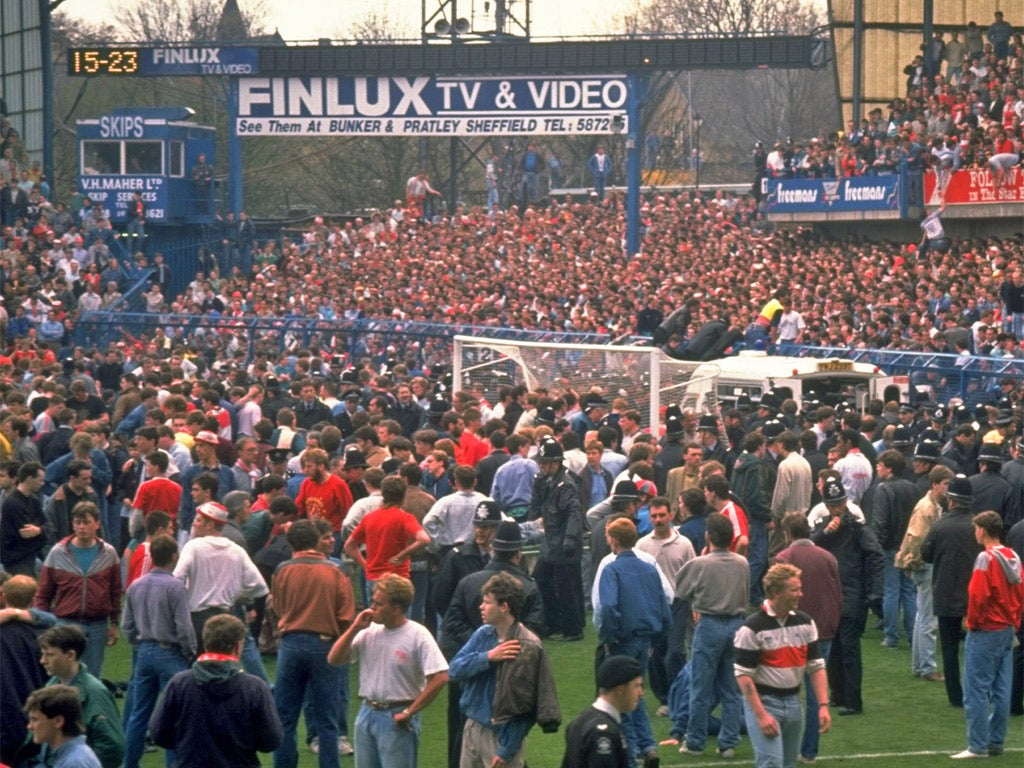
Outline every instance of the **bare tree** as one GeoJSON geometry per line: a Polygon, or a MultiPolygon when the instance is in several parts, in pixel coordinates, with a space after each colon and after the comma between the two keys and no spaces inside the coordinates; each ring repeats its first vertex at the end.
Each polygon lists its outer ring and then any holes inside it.
{"type": "Polygon", "coordinates": [[[149,0],[128,0],[118,7],[116,27],[128,41],[181,43],[198,42],[224,39],[222,23],[228,15],[225,11],[233,12],[236,8],[241,22],[233,26],[231,38],[242,39],[259,36],[265,33],[266,8],[262,0],[250,0],[244,9],[229,0],[227,6],[219,0],[177,0],[173,2],[154,3],[149,0]]]}
{"type": "Polygon", "coordinates": [[[817,10],[802,0],[652,0],[639,11],[639,26],[646,32],[701,34],[717,36],[762,34],[771,33],[804,34],[819,24],[817,10]]]}
{"type": "Polygon", "coordinates": [[[348,38],[367,42],[380,43],[394,43],[418,38],[419,34],[416,29],[409,26],[407,20],[393,14],[388,5],[385,3],[379,7],[369,11],[352,23],[348,38]]]}

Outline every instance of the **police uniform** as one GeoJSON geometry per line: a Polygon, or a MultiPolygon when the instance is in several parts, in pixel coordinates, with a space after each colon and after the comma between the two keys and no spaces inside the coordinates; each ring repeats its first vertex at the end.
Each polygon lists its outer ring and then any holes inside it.
{"type": "Polygon", "coordinates": [[[610,714],[592,705],[574,720],[569,726],[566,732],[566,751],[562,763],[562,768],[632,768],[633,762],[630,758],[624,732],[619,722],[610,714]]]}

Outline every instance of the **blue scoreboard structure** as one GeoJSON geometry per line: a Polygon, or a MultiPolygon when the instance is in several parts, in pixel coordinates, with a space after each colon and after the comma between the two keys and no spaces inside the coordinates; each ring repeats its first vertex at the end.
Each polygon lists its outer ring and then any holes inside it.
{"type": "Polygon", "coordinates": [[[211,170],[215,167],[215,129],[191,121],[193,110],[182,107],[154,108],[133,107],[117,109],[97,118],[77,121],[79,186],[94,202],[106,208],[115,227],[126,222],[130,205],[136,192],[141,193],[147,226],[210,225],[215,219],[214,183],[211,170]],[[209,171],[195,173],[201,154],[209,171]]]}

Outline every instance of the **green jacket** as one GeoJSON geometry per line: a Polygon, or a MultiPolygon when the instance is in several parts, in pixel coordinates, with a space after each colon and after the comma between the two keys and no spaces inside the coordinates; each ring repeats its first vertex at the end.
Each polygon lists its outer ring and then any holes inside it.
{"type": "MultiPolygon", "coordinates": [[[[123,763],[125,748],[125,738],[120,714],[114,697],[101,681],[89,673],[83,662],[79,673],[68,683],[78,689],[82,702],[86,741],[95,753],[104,768],[119,768],[123,763]]],[[[26,766],[45,765],[48,759],[48,748],[44,745],[35,759],[24,760],[39,748],[32,742],[30,734],[19,752],[19,764],[26,766]]],[[[62,684],[60,678],[55,676],[47,681],[46,686],[62,684]]]]}

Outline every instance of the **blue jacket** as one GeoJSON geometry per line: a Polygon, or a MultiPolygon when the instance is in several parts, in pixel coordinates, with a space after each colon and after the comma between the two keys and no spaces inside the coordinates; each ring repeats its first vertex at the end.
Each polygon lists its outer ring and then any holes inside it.
{"type": "Polygon", "coordinates": [[[600,640],[602,644],[612,644],[624,642],[637,637],[649,638],[667,631],[671,622],[670,609],[656,568],[638,559],[631,549],[619,553],[613,561],[607,565],[601,576],[599,587],[601,610],[600,640]]]}
{"type": "Polygon", "coordinates": [[[462,686],[460,708],[464,715],[496,733],[498,737],[497,756],[510,762],[519,751],[526,736],[534,721],[532,717],[519,716],[497,725],[492,724],[494,699],[496,684],[496,665],[487,659],[488,652],[499,644],[497,633],[493,626],[483,625],[477,629],[466,644],[452,659],[449,669],[449,678],[462,686]]]}

